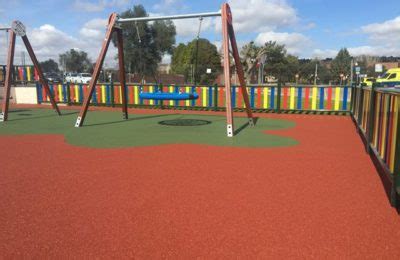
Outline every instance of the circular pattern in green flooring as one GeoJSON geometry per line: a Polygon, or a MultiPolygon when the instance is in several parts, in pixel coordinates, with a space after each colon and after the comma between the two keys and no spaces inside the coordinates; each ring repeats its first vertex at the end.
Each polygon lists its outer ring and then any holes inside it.
{"type": "Polygon", "coordinates": [[[206,115],[180,114],[173,111],[169,114],[130,114],[128,120],[123,120],[121,112],[107,111],[89,111],[83,127],[78,128],[74,127],[78,112],[70,110],[62,110],[62,116],[56,115],[52,109],[20,109],[9,112],[9,121],[0,123],[0,135],[47,134],[63,134],[67,142],[73,145],[103,148],[112,148],[142,146],[153,146],[165,144],[201,144],[219,146],[264,147],[294,146],[299,143],[293,138],[269,134],[264,131],[284,129],[295,127],[295,123],[287,120],[259,118],[255,127],[249,126],[245,117],[235,117],[236,135],[232,138],[226,137],[226,117],[218,115],[206,115]],[[159,123],[163,121],[194,123],[184,127],[173,125],[164,125],[159,123]],[[207,124],[194,124],[197,122],[207,122],[207,124]]]}

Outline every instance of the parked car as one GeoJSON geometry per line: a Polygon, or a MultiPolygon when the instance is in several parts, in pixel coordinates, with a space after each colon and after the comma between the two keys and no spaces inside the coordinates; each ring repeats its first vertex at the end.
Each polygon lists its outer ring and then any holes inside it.
{"type": "Polygon", "coordinates": [[[81,84],[87,84],[90,82],[91,78],[91,74],[87,73],[66,73],[65,76],[65,81],[70,83],[81,84]]]}
{"type": "Polygon", "coordinates": [[[73,73],[69,72],[64,74],[65,82],[70,83],[75,83],[75,79],[77,75],[77,73],[73,73]]]}
{"type": "Polygon", "coordinates": [[[58,74],[54,72],[48,72],[43,74],[46,79],[50,82],[55,83],[62,83],[63,81],[62,77],[58,74]]]}
{"type": "Polygon", "coordinates": [[[76,78],[76,82],[74,83],[78,83],[87,84],[91,81],[91,74],[87,73],[78,73],[77,77],[76,78]]]}
{"type": "Polygon", "coordinates": [[[65,76],[65,81],[70,83],[81,84],[87,84],[90,82],[91,78],[91,74],[87,73],[66,73],[65,76]]]}

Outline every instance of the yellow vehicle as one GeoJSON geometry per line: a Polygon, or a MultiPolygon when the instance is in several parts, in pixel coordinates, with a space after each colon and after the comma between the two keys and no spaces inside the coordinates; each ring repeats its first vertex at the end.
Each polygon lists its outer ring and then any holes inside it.
{"type": "Polygon", "coordinates": [[[400,85],[400,68],[394,68],[387,70],[382,76],[375,81],[386,87],[393,87],[397,85],[400,85]]]}
{"type": "Polygon", "coordinates": [[[375,79],[372,77],[364,77],[363,79],[362,77],[362,82],[361,82],[362,84],[367,86],[372,87],[373,82],[375,82],[375,79]]]}

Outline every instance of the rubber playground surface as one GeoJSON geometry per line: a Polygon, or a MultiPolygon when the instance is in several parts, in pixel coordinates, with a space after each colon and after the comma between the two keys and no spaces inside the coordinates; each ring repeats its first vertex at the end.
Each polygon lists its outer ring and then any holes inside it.
{"type": "Polygon", "coordinates": [[[236,117],[237,127],[243,127],[233,141],[225,137],[224,113],[211,113],[144,110],[136,110],[129,121],[121,121],[121,112],[103,111],[89,111],[86,126],[79,129],[73,127],[77,115],[74,110],[64,110],[61,119],[54,115],[54,111],[28,108],[20,108],[9,115],[10,121],[0,126],[0,257],[5,258],[55,258],[88,257],[109,258],[113,257],[158,258],[252,258],[256,257],[285,258],[400,258],[400,222],[398,214],[390,205],[380,178],[362,143],[350,118],[346,116],[288,115],[256,114],[259,118],[256,128],[247,127],[245,118],[236,117]],[[158,124],[161,120],[205,120],[211,123],[198,126],[167,126],[158,124]]]}
{"type": "Polygon", "coordinates": [[[78,129],[74,127],[78,112],[73,110],[65,111],[62,117],[57,116],[54,111],[49,109],[19,109],[10,114],[10,118],[7,124],[0,125],[0,135],[5,134],[60,134],[64,136],[67,143],[79,146],[105,148],[116,148],[140,146],[150,146],[168,144],[186,143],[226,146],[268,147],[273,146],[287,146],[296,145],[297,141],[292,138],[279,136],[265,133],[265,131],[295,127],[295,123],[287,120],[258,120],[257,128],[248,126],[247,118],[240,118],[236,121],[238,132],[237,138],[226,138],[226,118],[222,116],[208,115],[181,114],[174,112],[159,114],[131,114],[128,120],[122,119],[122,114],[114,111],[95,111],[88,114],[84,126],[78,129]],[[173,125],[167,125],[159,124],[169,122],[173,125]],[[185,124],[177,127],[176,124],[185,124]]]}

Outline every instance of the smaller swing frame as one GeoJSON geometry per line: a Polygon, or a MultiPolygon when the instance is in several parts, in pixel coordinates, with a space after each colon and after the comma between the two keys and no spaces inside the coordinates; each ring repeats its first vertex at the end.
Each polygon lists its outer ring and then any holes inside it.
{"type": "Polygon", "coordinates": [[[9,32],[9,44],[7,58],[7,62],[5,82],[4,86],[5,90],[3,103],[2,106],[2,111],[0,114],[0,122],[8,121],[9,106],[10,94],[11,90],[12,78],[12,72],[14,57],[16,40],[16,36],[20,36],[23,41],[27,51],[38,74],[39,80],[43,87],[46,93],[50,100],[52,106],[58,115],[61,115],[60,111],[54,98],[50,90],[48,83],[43,74],[43,72],[30,43],[26,34],[26,29],[23,23],[19,21],[13,21],[11,27],[0,28],[0,30],[4,30],[9,32]]]}
{"type": "Polygon", "coordinates": [[[228,4],[224,3],[221,8],[220,12],[203,13],[155,17],[119,18],[116,13],[112,13],[109,18],[105,38],[99,55],[97,59],[94,71],[89,86],[89,90],[85,98],[74,127],[80,127],[83,125],[94,90],[112,37],[113,32],[117,34],[117,40],[119,71],[119,75],[121,87],[122,106],[123,118],[128,120],[125,71],[124,63],[123,42],[122,29],[121,24],[126,23],[141,21],[172,20],[180,19],[212,17],[220,16],[222,21],[223,55],[225,89],[226,103],[226,117],[227,123],[226,125],[227,137],[234,137],[234,127],[231,86],[231,77],[229,47],[231,47],[232,56],[233,56],[243,98],[245,105],[245,109],[249,122],[249,126],[254,126],[255,122],[252,113],[242,65],[240,59],[232,21],[232,13],[228,4]]]}

